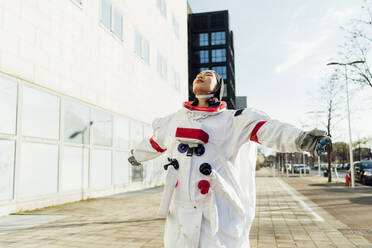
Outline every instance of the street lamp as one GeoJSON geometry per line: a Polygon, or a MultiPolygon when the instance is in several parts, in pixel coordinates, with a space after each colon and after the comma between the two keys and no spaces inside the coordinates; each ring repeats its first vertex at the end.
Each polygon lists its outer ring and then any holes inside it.
{"type": "Polygon", "coordinates": [[[76,136],[81,135],[82,135],[82,161],[81,178],[81,188],[82,200],[84,200],[84,165],[84,159],[85,155],[84,148],[85,143],[84,140],[85,133],[88,129],[89,128],[93,125],[93,121],[90,121],[88,125],[83,128],[82,130],[74,132],[74,133],[69,136],[70,139],[74,139],[76,136]]]}
{"type": "Polygon", "coordinates": [[[347,70],[347,66],[358,64],[365,63],[365,61],[352,61],[354,62],[344,63],[332,62],[327,64],[327,66],[330,65],[339,65],[344,66],[345,72],[345,81],[346,87],[347,107],[348,120],[349,138],[349,143],[350,161],[351,181],[351,187],[354,188],[355,184],[354,171],[353,160],[352,145],[351,128],[350,117],[349,100],[348,83],[347,70]]]}

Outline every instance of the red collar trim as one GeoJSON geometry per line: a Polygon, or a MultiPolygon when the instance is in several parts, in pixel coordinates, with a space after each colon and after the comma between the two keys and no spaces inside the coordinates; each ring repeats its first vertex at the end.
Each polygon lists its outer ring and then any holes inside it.
{"type": "Polygon", "coordinates": [[[217,112],[226,108],[226,103],[225,101],[221,101],[221,104],[219,106],[213,107],[198,107],[190,105],[193,101],[187,101],[185,102],[184,103],[184,107],[190,110],[197,111],[215,112],[217,112]]]}

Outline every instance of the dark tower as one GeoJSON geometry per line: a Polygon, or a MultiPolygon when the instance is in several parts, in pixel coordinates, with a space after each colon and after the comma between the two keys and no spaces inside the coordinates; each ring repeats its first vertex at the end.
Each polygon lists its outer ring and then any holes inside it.
{"type": "Polygon", "coordinates": [[[234,58],[233,33],[229,28],[229,19],[228,10],[221,11],[189,14],[188,17],[188,33],[189,71],[189,100],[195,99],[192,90],[192,82],[196,75],[202,70],[211,69],[216,71],[224,78],[225,84],[225,91],[223,100],[227,102],[227,107],[230,109],[236,109],[235,86],[235,69],[234,58]]]}

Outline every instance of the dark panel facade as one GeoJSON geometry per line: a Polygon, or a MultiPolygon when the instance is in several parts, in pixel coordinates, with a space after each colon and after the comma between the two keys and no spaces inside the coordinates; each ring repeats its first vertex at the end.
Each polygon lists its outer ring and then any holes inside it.
{"type": "Polygon", "coordinates": [[[224,79],[225,83],[225,91],[223,100],[227,102],[227,107],[230,109],[236,109],[235,84],[235,69],[234,58],[233,33],[229,28],[229,19],[228,10],[223,11],[211,12],[188,14],[188,30],[189,74],[189,100],[195,99],[192,90],[192,84],[193,80],[198,73],[203,70],[210,69],[217,71],[224,79]]]}

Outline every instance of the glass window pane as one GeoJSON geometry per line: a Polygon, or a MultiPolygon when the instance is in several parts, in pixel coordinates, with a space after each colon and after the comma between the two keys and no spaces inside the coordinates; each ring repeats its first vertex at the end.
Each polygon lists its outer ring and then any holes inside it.
{"type": "Polygon", "coordinates": [[[200,63],[208,63],[209,61],[209,54],[208,52],[210,51],[206,50],[201,50],[199,51],[200,57],[200,63]]]}
{"type": "Polygon", "coordinates": [[[167,79],[167,63],[165,59],[163,57],[162,62],[162,75],[164,79],[167,79]]]}
{"type": "Polygon", "coordinates": [[[9,79],[5,77],[0,76],[0,129],[0,133],[14,134],[16,133],[17,103],[17,81],[9,79]]]}
{"type": "Polygon", "coordinates": [[[84,159],[83,156],[83,148],[65,146],[63,150],[61,172],[61,191],[81,190],[82,184],[82,174],[83,172],[83,176],[84,188],[88,188],[88,169],[89,153],[88,149],[84,148],[84,159]],[[82,171],[82,165],[84,161],[84,171],[82,171]]]}
{"type": "Polygon", "coordinates": [[[158,53],[157,56],[157,71],[162,77],[162,58],[158,53]]]}
{"type": "Polygon", "coordinates": [[[114,7],[113,13],[114,11],[114,23],[113,32],[115,33],[118,38],[122,40],[122,25],[123,23],[122,16],[114,7]]]}
{"type": "Polygon", "coordinates": [[[206,71],[204,70],[209,70],[209,67],[201,67],[199,70],[199,72],[206,71]]]}
{"type": "Polygon", "coordinates": [[[212,50],[212,62],[225,62],[226,60],[226,49],[216,49],[212,50]]]}
{"type": "Polygon", "coordinates": [[[60,104],[59,97],[39,90],[34,88],[25,86],[23,90],[23,105],[22,128],[22,135],[26,136],[30,136],[43,138],[58,139],[59,137],[59,116],[60,104]]]}
{"type": "Polygon", "coordinates": [[[129,171],[130,165],[128,161],[129,153],[127,152],[115,152],[114,155],[114,181],[116,185],[121,184],[128,184],[129,182],[129,171]]]}
{"type": "Polygon", "coordinates": [[[109,187],[111,184],[111,151],[109,150],[94,149],[92,154],[91,173],[91,187],[95,189],[101,189],[99,188],[109,187]]]}
{"type": "Polygon", "coordinates": [[[13,187],[14,169],[15,143],[14,141],[6,140],[0,140],[0,200],[9,200],[13,198],[13,187]]]}
{"type": "Polygon", "coordinates": [[[115,116],[114,121],[114,134],[115,132],[114,141],[114,146],[122,148],[129,148],[130,134],[129,124],[129,120],[123,117],[121,117],[115,116]]]}
{"type": "Polygon", "coordinates": [[[142,55],[142,39],[141,35],[137,32],[135,32],[135,52],[137,56],[141,57],[142,55]]]}
{"type": "Polygon", "coordinates": [[[89,144],[90,130],[90,124],[89,126],[90,118],[90,110],[88,106],[75,102],[71,100],[65,99],[64,102],[64,140],[67,142],[79,143],[82,144],[83,136],[84,134],[84,144],[89,144]],[[75,137],[71,137],[72,134],[75,137]]]}
{"type": "Polygon", "coordinates": [[[200,33],[199,36],[199,46],[208,46],[208,33],[200,33]]]}
{"type": "Polygon", "coordinates": [[[97,145],[112,146],[112,126],[113,122],[111,114],[100,110],[95,109],[93,115],[93,125],[94,144],[97,145]]]}
{"type": "Polygon", "coordinates": [[[131,176],[132,182],[139,182],[143,181],[143,165],[139,165],[141,166],[131,166],[131,173],[132,171],[131,176]]]}
{"type": "Polygon", "coordinates": [[[107,28],[111,30],[111,7],[112,9],[111,3],[107,0],[101,0],[101,21],[103,25],[107,28]]]}
{"type": "Polygon", "coordinates": [[[225,32],[213,32],[211,35],[211,45],[219,45],[224,44],[226,43],[225,32]]]}
{"type": "Polygon", "coordinates": [[[19,190],[19,197],[26,197],[39,196],[48,194],[57,193],[58,161],[58,145],[35,143],[23,142],[22,145],[20,161],[19,190]]]}
{"type": "Polygon", "coordinates": [[[150,60],[149,62],[149,44],[144,38],[143,41],[143,58],[149,65],[150,60]]]}
{"type": "Polygon", "coordinates": [[[216,71],[222,78],[223,76],[223,79],[227,79],[227,70],[226,66],[214,66],[216,67],[212,67],[212,70],[216,71]]]}
{"type": "Polygon", "coordinates": [[[142,141],[143,137],[144,137],[143,126],[141,123],[133,120],[131,122],[131,147],[132,147],[142,141]]]}

